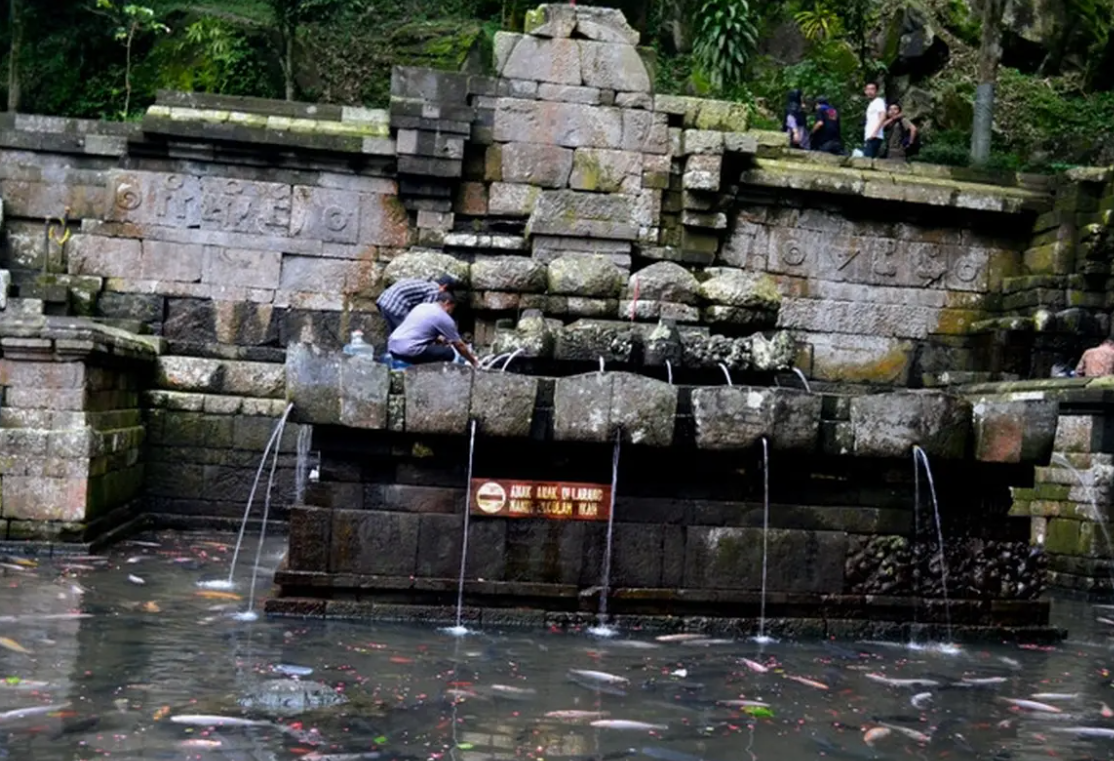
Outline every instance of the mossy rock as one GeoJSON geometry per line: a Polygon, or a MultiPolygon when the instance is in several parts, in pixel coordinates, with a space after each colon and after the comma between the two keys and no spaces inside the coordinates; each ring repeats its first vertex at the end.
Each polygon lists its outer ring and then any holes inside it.
{"type": "Polygon", "coordinates": [[[395,52],[395,64],[457,71],[462,70],[479,71],[490,58],[487,41],[482,25],[476,22],[459,20],[414,21],[398,28],[389,36],[389,45],[395,52]]]}
{"type": "Polygon", "coordinates": [[[937,126],[942,129],[965,131],[970,131],[973,120],[973,104],[970,98],[953,87],[948,87],[938,94],[934,111],[937,126]]]}

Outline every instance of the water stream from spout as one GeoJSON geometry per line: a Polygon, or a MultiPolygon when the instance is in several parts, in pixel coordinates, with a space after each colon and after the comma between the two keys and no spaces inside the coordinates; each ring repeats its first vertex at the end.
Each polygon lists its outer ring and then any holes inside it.
{"type": "Polygon", "coordinates": [[[616,629],[607,625],[607,603],[610,590],[612,553],[613,545],[613,532],[618,473],[622,435],[622,430],[618,429],[616,433],[613,455],[611,489],[605,551],[601,579],[598,617],[596,626],[590,628],[588,632],[594,636],[603,637],[613,636],[617,633],[616,629]]]}
{"type": "Polygon", "coordinates": [[[762,437],[764,502],[763,523],[763,537],[759,633],[753,640],[763,645],[774,641],[765,633],[766,617],[766,597],[767,587],[768,551],[769,508],[770,504],[769,489],[769,445],[767,437],[762,437]]]}
{"type": "Polygon", "coordinates": [[[308,480],[310,467],[309,463],[313,429],[311,425],[306,424],[299,429],[296,444],[296,461],[294,505],[303,505],[308,480]]]}
{"type": "MultiPolygon", "coordinates": [[[[1106,518],[1099,510],[1094,487],[1094,471],[1086,476],[1080,471],[1062,454],[1057,452],[1052,455],[1051,462],[1068,470],[1073,474],[1079,486],[1086,489],[1091,512],[1090,519],[1098,524],[1103,534],[1109,556],[1114,562],[1114,549],[1106,518]]],[[[1114,586],[1114,563],[1107,563],[1107,569],[1114,586]]],[[[1042,534],[1040,543],[1043,547],[1044,538],[1042,534]]]]}
{"type": "Polygon", "coordinates": [[[264,499],[264,508],[261,527],[249,590],[247,611],[235,616],[240,620],[255,620],[259,616],[254,610],[255,594],[259,568],[266,536],[266,531],[273,490],[274,482],[281,449],[281,440],[290,414],[294,406],[291,402],[287,407],[277,425],[274,443],[274,451],[264,499]]]}
{"type": "Polygon", "coordinates": [[[605,371],[605,360],[603,356],[599,356],[599,373],[602,375],[605,371]]]}
{"type": "Polygon", "coordinates": [[[455,636],[464,636],[470,632],[462,623],[464,586],[468,548],[468,540],[471,504],[471,485],[472,481],[477,421],[473,419],[470,426],[469,449],[467,472],[466,499],[464,509],[462,544],[455,625],[446,629],[446,632],[455,636]]]}
{"type": "Polygon", "coordinates": [[[805,393],[811,393],[810,385],[804,373],[797,367],[793,367],[792,370],[797,376],[801,381],[804,387],[805,393]]]}
{"type": "Polygon", "coordinates": [[[665,361],[667,372],[667,377],[669,385],[673,385],[673,370],[672,365],[670,360],[666,359],[665,361]]]}
{"type": "Polygon", "coordinates": [[[520,347],[511,353],[504,362],[501,368],[501,372],[506,372],[507,368],[512,361],[520,354],[525,350],[520,347]]]}
{"type": "Polygon", "coordinates": [[[250,514],[266,462],[272,448],[276,446],[287,416],[293,408],[293,404],[289,404],[281,420],[277,423],[263,452],[257,472],[248,498],[234,550],[227,580],[202,581],[198,585],[211,589],[232,589],[234,585],[234,574],[250,514]]]}
{"type": "MultiPolygon", "coordinates": [[[[939,507],[932,473],[927,454],[919,445],[913,445],[914,470],[916,475],[918,459],[923,466],[929,488],[934,514],[936,533],[938,542],[942,593],[944,605],[947,641],[943,648],[955,648],[952,644],[952,632],[948,586],[948,572],[944,539],[941,525],[939,507]]],[[[917,513],[919,511],[919,478],[915,478],[915,524],[918,520],[917,513]]]]}
{"type": "Polygon", "coordinates": [[[718,366],[719,366],[725,376],[726,382],[729,387],[733,387],[733,382],[730,373],[729,369],[725,363],[721,362],[718,366]]]}

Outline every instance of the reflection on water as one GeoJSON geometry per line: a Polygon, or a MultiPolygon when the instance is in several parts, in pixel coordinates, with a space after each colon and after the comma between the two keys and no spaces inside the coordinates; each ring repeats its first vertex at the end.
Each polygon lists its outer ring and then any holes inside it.
{"type": "MultiPolygon", "coordinates": [[[[1114,688],[1111,674],[1110,611],[1079,603],[1057,604],[1056,615],[1074,637],[1057,648],[971,647],[957,654],[911,650],[900,644],[839,642],[756,643],[631,634],[605,641],[574,633],[507,631],[455,638],[431,629],[353,623],[280,620],[237,621],[252,569],[240,570],[235,591],[200,588],[198,582],[226,575],[231,553],[228,536],[161,535],[119,546],[108,558],[76,558],[29,567],[18,558],[0,558],[0,759],[39,761],[86,759],[400,759],[461,761],[650,758],[658,761],[937,758],[1110,758],[1114,747],[1114,688]]],[[[270,541],[263,553],[264,573],[278,562],[285,540],[270,541]]]]}

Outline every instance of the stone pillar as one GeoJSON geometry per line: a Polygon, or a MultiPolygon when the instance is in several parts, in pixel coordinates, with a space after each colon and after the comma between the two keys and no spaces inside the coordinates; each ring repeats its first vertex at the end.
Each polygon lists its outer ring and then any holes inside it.
{"type": "Polygon", "coordinates": [[[0,319],[0,382],[4,395],[0,416],[0,538],[15,540],[86,541],[132,516],[130,506],[139,498],[143,484],[141,453],[145,432],[140,405],[140,382],[158,354],[154,345],[126,332],[73,318],[45,317],[28,320],[0,319]]]}

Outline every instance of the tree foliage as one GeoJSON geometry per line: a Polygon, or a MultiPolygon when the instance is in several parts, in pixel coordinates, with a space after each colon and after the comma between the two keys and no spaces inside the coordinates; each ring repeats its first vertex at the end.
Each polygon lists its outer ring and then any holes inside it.
{"type": "Polygon", "coordinates": [[[113,0],[96,0],[96,11],[111,20],[116,25],[112,32],[114,40],[125,47],[125,63],[124,78],[125,96],[122,115],[125,120],[129,117],[132,92],[132,53],[137,37],[149,34],[164,34],[170,32],[170,28],[156,17],[155,11],[151,8],[130,3],[126,4],[113,0]]]}
{"type": "Polygon", "coordinates": [[[757,31],[754,25],[747,0],[702,0],[696,18],[696,37],[694,53],[710,83],[716,90],[723,90],[743,81],[747,64],[757,43],[757,31]]]}

